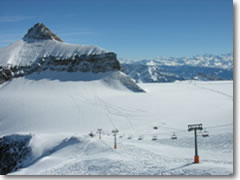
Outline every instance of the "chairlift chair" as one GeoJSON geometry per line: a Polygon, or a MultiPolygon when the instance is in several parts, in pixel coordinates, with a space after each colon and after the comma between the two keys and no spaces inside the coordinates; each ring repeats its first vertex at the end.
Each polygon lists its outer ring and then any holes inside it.
{"type": "Polygon", "coordinates": [[[142,140],[143,138],[144,137],[140,136],[139,135],[138,140],[142,140]]]}
{"type": "Polygon", "coordinates": [[[173,134],[171,137],[172,140],[177,139],[177,137],[174,131],[173,134]]]}
{"type": "Polygon", "coordinates": [[[205,129],[207,128],[205,128],[202,134],[203,137],[208,137],[209,135],[208,131],[205,129]]]}
{"type": "Polygon", "coordinates": [[[94,135],[91,131],[88,135],[91,137],[94,137],[94,135]]]}
{"type": "Polygon", "coordinates": [[[127,139],[129,139],[129,140],[133,138],[130,136],[129,135],[127,139]]]}
{"type": "Polygon", "coordinates": [[[156,126],[154,126],[153,129],[156,130],[159,128],[156,126]]]}
{"type": "Polygon", "coordinates": [[[154,141],[157,140],[157,136],[153,136],[152,140],[154,141]]]}

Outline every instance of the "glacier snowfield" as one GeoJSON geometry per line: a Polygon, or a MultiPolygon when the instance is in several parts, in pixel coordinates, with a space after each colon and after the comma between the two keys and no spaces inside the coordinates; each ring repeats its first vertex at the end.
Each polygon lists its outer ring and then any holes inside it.
{"type": "Polygon", "coordinates": [[[34,160],[10,175],[145,175],[233,175],[233,81],[213,81],[209,82],[195,81],[187,81],[170,83],[138,84],[146,93],[135,93],[117,83],[103,81],[98,79],[75,81],[44,79],[35,80],[23,78],[16,78],[0,86],[0,136],[15,134],[32,134],[32,139],[30,143],[34,160]],[[200,160],[200,164],[193,164],[194,148],[194,139],[193,132],[187,132],[187,124],[202,123],[204,128],[209,132],[209,137],[203,138],[200,131],[198,135],[198,144],[200,160]],[[113,137],[111,132],[114,128],[118,128],[118,149],[113,148],[113,137]],[[88,137],[89,132],[96,133],[97,128],[102,128],[104,132],[100,141],[97,134],[94,138],[88,137]],[[172,141],[171,136],[174,131],[178,138],[172,141]],[[153,136],[157,136],[157,140],[152,141],[153,136]],[[154,125],[159,128],[154,130],[154,125]],[[143,140],[137,140],[140,136],[143,140]]]}

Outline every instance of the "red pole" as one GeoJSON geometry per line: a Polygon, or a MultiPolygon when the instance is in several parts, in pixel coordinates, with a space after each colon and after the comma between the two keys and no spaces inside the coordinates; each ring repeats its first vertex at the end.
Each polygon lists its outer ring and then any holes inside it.
{"type": "Polygon", "coordinates": [[[200,163],[199,156],[194,156],[194,163],[200,163]]]}
{"type": "Polygon", "coordinates": [[[195,127],[194,131],[195,141],[195,150],[194,163],[199,163],[200,162],[198,154],[197,140],[197,130],[195,127]]]}

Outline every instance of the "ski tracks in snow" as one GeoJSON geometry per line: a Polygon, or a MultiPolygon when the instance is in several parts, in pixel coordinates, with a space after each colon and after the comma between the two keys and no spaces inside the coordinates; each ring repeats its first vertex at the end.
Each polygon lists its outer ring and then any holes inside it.
{"type": "Polygon", "coordinates": [[[208,90],[208,91],[216,93],[229,98],[232,100],[233,100],[233,96],[221,91],[214,89],[201,86],[197,85],[195,84],[197,83],[191,83],[192,85],[196,87],[201,89],[208,90]]]}

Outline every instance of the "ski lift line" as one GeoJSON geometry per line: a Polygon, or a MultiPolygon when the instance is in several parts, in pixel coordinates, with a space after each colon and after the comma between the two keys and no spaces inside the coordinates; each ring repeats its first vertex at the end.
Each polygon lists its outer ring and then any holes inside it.
{"type": "MultiPolygon", "coordinates": [[[[232,124],[222,124],[224,125],[212,126],[204,126],[204,128],[206,128],[210,129],[223,127],[232,126],[232,124]]],[[[165,126],[157,125],[163,128],[165,128],[175,130],[175,132],[186,131],[188,130],[184,129],[186,130],[174,128],[165,126]]]]}
{"type": "Polygon", "coordinates": [[[175,130],[176,132],[179,131],[177,132],[182,131],[188,131],[185,129],[179,129],[171,127],[158,125],[158,127],[167,128],[168,129],[175,130]]]}
{"type": "MultiPolygon", "coordinates": [[[[156,133],[158,135],[163,135],[170,134],[172,131],[173,130],[179,134],[179,133],[181,134],[185,133],[184,134],[186,133],[187,135],[189,134],[187,130],[183,130],[177,129],[176,131],[176,128],[168,127],[160,126],[163,128],[168,129],[170,130],[166,132],[156,133]]],[[[232,126],[232,124],[223,124],[223,125],[204,127],[207,129],[219,128],[223,127],[232,126]]],[[[150,135],[150,136],[154,134],[152,133],[146,133],[143,135],[150,135]]],[[[199,134],[199,136],[202,136],[202,134],[199,134]]]]}
{"type": "Polygon", "coordinates": [[[206,128],[211,129],[224,127],[231,126],[233,126],[233,124],[225,124],[216,126],[210,126],[204,128],[206,128]]]}

